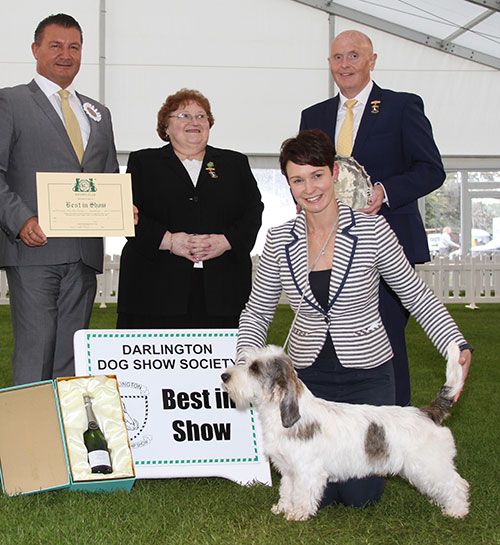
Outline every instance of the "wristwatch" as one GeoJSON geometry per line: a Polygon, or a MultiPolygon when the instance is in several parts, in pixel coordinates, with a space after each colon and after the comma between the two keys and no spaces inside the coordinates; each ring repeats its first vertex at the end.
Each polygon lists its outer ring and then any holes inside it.
{"type": "Polygon", "coordinates": [[[472,345],[467,343],[466,343],[459,345],[459,347],[460,352],[461,352],[465,350],[470,350],[471,354],[474,350],[474,349],[472,345]]]}

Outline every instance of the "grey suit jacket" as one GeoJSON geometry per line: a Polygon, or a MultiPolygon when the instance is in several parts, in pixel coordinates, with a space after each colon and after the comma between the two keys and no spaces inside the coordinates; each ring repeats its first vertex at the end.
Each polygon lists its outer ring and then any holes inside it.
{"type": "Polygon", "coordinates": [[[247,346],[264,346],[266,336],[282,291],[286,292],[291,308],[298,317],[291,331],[288,353],[299,369],[313,364],[321,349],[329,331],[341,364],[346,367],[369,368],[379,366],[392,358],[392,349],[379,314],[379,282],[381,276],[401,299],[402,303],[418,321],[441,354],[446,357],[448,343],[453,340],[459,345],[466,342],[446,309],[416,273],[407,260],[396,237],[383,216],[365,214],[355,211],[339,201],[339,221],[330,280],[328,309],[323,309],[312,292],[307,274],[308,257],[305,216],[303,212],[293,219],[269,230],[249,300],[240,318],[237,348],[239,353],[247,346]]]}
{"type": "Polygon", "coordinates": [[[27,247],[18,237],[19,231],[27,219],[37,215],[36,172],[117,172],[118,168],[110,112],[105,106],[83,95],[77,95],[83,104],[88,102],[96,108],[100,115],[93,117],[89,115],[91,129],[89,139],[81,166],[78,160],[61,119],[43,92],[33,80],[28,84],[0,90],[0,267],[26,265],[44,265],[69,263],[81,260],[98,271],[102,271],[103,246],[101,238],[50,238],[45,246],[34,248],[27,247]]]}

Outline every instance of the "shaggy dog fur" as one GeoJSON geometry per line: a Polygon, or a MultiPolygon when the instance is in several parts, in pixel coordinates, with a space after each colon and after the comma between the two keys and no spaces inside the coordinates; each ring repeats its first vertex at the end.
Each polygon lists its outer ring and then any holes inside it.
{"type": "Polygon", "coordinates": [[[279,502],[271,508],[274,514],[283,513],[288,520],[305,520],[315,515],[327,483],[375,475],[400,475],[442,507],[443,514],[458,518],[466,516],[468,512],[468,483],[457,473],[454,463],[456,452],[454,440],[450,429],[440,426],[463,384],[461,366],[458,361],[460,353],[456,343],[451,343],[448,349],[447,380],[434,401],[423,409],[412,407],[356,405],[328,402],[315,397],[298,377],[291,361],[282,349],[274,346],[245,350],[244,363],[226,370],[221,376],[224,387],[238,407],[247,408],[251,402],[258,411],[263,430],[265,451],[282,476],[279,502]]]}

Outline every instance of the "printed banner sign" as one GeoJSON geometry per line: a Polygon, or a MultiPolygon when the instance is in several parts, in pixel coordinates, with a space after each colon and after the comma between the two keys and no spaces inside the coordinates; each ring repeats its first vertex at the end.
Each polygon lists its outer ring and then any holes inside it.
{"type": "Polygon", "coordinates": [[[236,351],[237,330],[230,329],[216,330],[80,330],[75,334],[74,341],[76,376],[117,375],[134,461],[137,478],[155,478],[205,476],[220,476],[245,484],[257,481],[271,486],[270,465],[263,454],[262,438],[257,415],[253,409],[237,410],[222,387],[220,377],[226,368],[233,365],[236,351]]]}

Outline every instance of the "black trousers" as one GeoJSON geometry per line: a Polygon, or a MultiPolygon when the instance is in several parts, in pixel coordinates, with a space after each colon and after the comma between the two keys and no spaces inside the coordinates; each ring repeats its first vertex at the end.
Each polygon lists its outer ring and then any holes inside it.
{"type": "MultiPolygon", "coordinates": [[[[316,397],[331,401],[355,404],[388,405],[395,405],[395,386],[393,365],[391,360],[380,366],[372,369],[351,369],[342,367],[335,353],[332,358],[318,358],[314,364],[307,368],[298,370],[299,378],[303,381],[316,397]]],[[[369,505],[379,501],[385,488],[385,478],[376,476],[371,476],[360,479],[350,479],[344,482],[330,483],[326,487],[320,508],[336,503],[357,507],[369,505]]]]}
{"type": "Polygon", "coordinates": [[[411,396],[409,366],[406,343],[405,330],[409,317],[409,313],[403,306],[399,298],[386,283],[382,280],[380,284],[379,299],[379,308],[382,320],[390,341],[393,351],[393,363],[395,379],[396,405],[405,406],[409,405],[411,396]]]}

